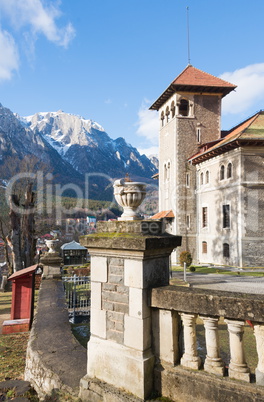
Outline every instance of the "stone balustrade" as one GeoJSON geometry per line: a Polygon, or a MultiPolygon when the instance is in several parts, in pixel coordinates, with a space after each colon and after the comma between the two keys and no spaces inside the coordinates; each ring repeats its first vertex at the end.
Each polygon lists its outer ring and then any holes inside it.
{"type": "Polygon", "coordinates": [[[262,296],[227,292],[185,288],[186,287],[165,286],[151,290],[151,303],[153,319],[154,353],[161,363],[173,365],[180,365],[185,368],[199,370],[203,367],[203,371],[220,376],[228,375],[230,378],[250,382],[252,378],[245,359],[243,338],[245,321],[249,321],[254,330],[258,360],[255,376],[257,385],[264,385],[264,300],[262,296]],[[220,355],[218,327],[219,317],[223,317],[226,324],[229,337],[230,359],[227,373],[220,355]],[[206,357],[203,365],[197,349],[196,332],[196,321],[198,316],[202,319],[205,331],[206,357]]]}

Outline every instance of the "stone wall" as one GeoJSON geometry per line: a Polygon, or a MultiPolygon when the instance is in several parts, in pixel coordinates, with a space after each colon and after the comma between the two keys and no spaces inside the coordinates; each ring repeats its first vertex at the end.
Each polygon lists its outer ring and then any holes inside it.
{"type": "Polygon", "coordinates": [[[25,380],[29,381],[38,393],[40,398],[57,390],[63,391],[78,395],[80,379],[85,375],[87,366],[86,349],[79,344],[72,334],[68,316],[68,312],[65,299],[62,281],[55,279],[42,280],[39,294],[37,311],[35,315],[30,335],[27,351],[25,374],[25,380]]]}
{"type": "Polygon", "coordinates": [[[129,290],[128,286],[124,286],[124,259],[120,258],[110,258],[108,268],[108,282],[102,284],[102,308],[107,311],[106,316],[106,338],[123,344],[124,338],[124,317],[129,311],[129,290]]]}

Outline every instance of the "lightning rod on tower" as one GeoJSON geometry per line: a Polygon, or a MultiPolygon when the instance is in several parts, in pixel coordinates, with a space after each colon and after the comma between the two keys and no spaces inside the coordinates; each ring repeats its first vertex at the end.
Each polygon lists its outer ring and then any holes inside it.
{"type": "Polygon", "coordinates": [[[189,6],[186,7],[187,19],[187,35],[188,51],[188,62],[189,66],[191,64],[190,61],[191,61],[190,56],[190,40],[189,25],[189,6]]]}

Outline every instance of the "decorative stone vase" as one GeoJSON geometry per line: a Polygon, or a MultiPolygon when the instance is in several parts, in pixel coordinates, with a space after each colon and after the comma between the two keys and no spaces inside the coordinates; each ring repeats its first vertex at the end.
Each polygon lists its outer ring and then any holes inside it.
{"type": "Polygon", "coordinates": [[[58,240],[59,239],[48,239],[50,240],[45,240],[45,242],[49,250],[48,249],[48,253],[56,253],[56,250],[54,248],[58,240]]]}
{"type": "Polygon", "coordinates": [[[139,220],[144,218],[139,214],[136,211],[143,201],[146,195],[146,184],[139,182],[126,181],[123,179],[114,181],[114,195],[118,204],[125,210],[118,220],[139,220]]]}

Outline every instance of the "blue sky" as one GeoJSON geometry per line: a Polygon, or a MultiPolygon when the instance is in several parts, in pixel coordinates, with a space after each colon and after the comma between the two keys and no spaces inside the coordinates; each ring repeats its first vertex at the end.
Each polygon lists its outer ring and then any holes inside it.
{"type": "Polygon", "coordinates": [[[123,137],[134,146],[147,153],[157,152],[158,142],[158,132],[157,113],[148,111],[149,106],[188,64],[186,7],[189,6],[191,64],[200,69],[238,85],[237,91],[223,99],[222,129],[230,128],[264,107],[264,26],[263,22],[264,0],[223,0],[219,1],[205,0],[77,0],[0,0],[0,103],[23,116],[41,112],[61,110],[79,115],[98,122],[112,138],[123,137]]]}

